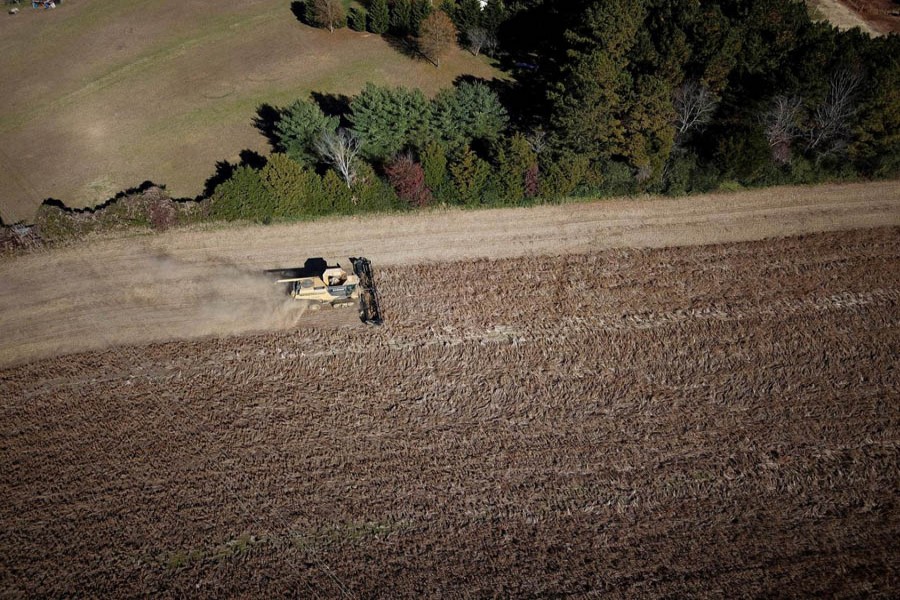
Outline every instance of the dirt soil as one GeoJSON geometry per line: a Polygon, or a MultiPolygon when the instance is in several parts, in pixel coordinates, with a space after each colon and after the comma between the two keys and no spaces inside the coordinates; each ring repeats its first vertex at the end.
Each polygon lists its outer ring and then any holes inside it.
{"type": "Polygon", "coordinates": [[[858,28],[867,33],[874,36],[882,35],[880,31],[847,5],[847,3],[840,0],[807,0],[809,4],[817,9],[826,20],[839,29],[844,30],[858,28]]]}
{"type": "Polygon", "coordinates": [[[848,7],[869,25],[881,34],[900,33],[900,4],[892,0],[841,0],[842,4],[848,7]]]}
{"type": "Polygon", "coordinates": [[[473,211],[443,210],[416,214],[328,220],[280,226],[238,227],[208,231],[175,231],[160,235],[99,240],[70,248],[0,259],[0,366],[76,351],[124,344],[292,328],[308,321],[261,272],[266,269],[297,267],[308,257],[368,256],[376,266],[476,258],[583,253],[611,247],[653,247],[751,240],[813,232],[900,224],[900,183],[884,182],[875,184],[776,188],[743,193],[681,198],[651,198],[517,209],[473,211]]]}
{"type": "MultiPolygon", "coordinates": [[[[287,332],[122,347],[44,360],[0,371],[0,583],[4,597],[441,597],[892,597],[900,581],[900,370],[900,228],[826,233],[769,241],[680,248],[596,250],[612,227],[627,234],[628,216],[613,224],[600,207],[585,207],[557,231],[571,235],[553,255],[415,265],[414,242],[422,243],[427,258],[439,258],[429,238],[447,218],[459,236],[473,217],[493,222],[501,245],[513,239],[493,213],[452,213],[398,228],[390,245],[384,221],[365,239],[387,262],[377,268],[386,322],[382,328],[300,328],[287,332]],[[563,254],[567,243],[584,254],[563,254]]],[[[134,269],[134,255],[122,252],[132,241],[93,248],[112,278],[91,263],[89,249],[31,257],[23,264],[96,273],[106,283],[134,269]]],[[[767,218],[792,226],[797,205],[743,205],[739,196],[731,206],[730,226],[762,227],[767,218]]],[[[695,242],[707,237],[676,200],[649,228],[695,242]]],[[[202,267],[219,249],[210,240],[238,240],[245,232],[193,236],[178,259],[202,267]]],[[[450,249],[450,255],[485,250],[484,230],[474,229],[471,247],[450,249]]],[[[847,214],[824,202],[821,217],[839,228],[847,214]]],[[[539,235],[526,211],[514,229],[539,235]]],[[[261,259],[250,246],[247,261],[261,259]]]]}

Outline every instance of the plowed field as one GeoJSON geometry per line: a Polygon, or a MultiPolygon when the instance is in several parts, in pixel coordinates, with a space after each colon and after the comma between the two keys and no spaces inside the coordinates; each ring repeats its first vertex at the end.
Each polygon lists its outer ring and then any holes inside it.
{"type": "Polygon", "coordinates": [[[900,585],[900,372],[900,228],[882,228],[745,243],[665,249],[617,249],[579,254],[381,267],[377,270],[386,324],[382,327],[320,327],[257,335],[130,346],[47,359],[0,371],[0,589],[5,597],[161,595],[183,597],[562,597],[604,592],[613,597],[892,596],[900,585]]]}

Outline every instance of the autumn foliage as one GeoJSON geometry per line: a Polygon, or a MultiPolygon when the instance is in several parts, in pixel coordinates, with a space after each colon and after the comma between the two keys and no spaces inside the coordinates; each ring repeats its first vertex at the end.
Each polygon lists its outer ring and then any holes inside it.
{"type": "Polygon", "coordinates": [[[429,205],[433,200],[432,192],[426,184],[424,170],[421,164],[414,161],[410,155],[404,155],[399,157],[386,167],[386,173],[390,182],[400,199],[406,201],[412,206],[421,207],[429,205]]]}

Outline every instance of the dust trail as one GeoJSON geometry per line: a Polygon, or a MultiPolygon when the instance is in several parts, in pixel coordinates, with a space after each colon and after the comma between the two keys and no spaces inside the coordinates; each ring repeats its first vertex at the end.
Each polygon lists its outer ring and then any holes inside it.
{"type": "Polygon", "coordinates": [[[70,264],[38,274],[15,273],[0,282],[0,366],[76,351],[94,350],[117,345],[287,329],[306,326],[341,326],[354,324],[355,310],[308,312],[303,305],[290,299],[283,288],[262,272],[228,263],[192,262],[144,249],[129,256],[123,264],[99,264],[87,259],[74,266],[70,264]],[[17,297],[17,291],[26,288],[35,301],[25,306],[17,297]],[[332,312],[346,313],[339,320],[332,312]]]}

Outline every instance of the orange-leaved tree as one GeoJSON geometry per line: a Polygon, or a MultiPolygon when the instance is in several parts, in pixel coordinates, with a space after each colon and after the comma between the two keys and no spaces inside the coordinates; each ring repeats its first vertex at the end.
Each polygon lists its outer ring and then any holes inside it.
{"type": "Polygon", "coordinates": [[[436,67],[440,66],[441,58],[445,56],[456,43],[458,35],[457,29],[448,15],[442,9],[433,12],[422,22],[420,32],[417,40],[419,49],[423,55],[431,61],[436,67]]]}

